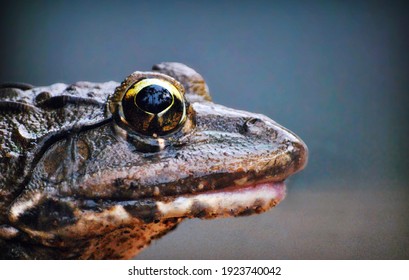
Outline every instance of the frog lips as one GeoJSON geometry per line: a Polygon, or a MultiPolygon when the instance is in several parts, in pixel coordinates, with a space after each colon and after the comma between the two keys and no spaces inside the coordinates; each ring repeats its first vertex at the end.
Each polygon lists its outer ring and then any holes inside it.
{"type": "Polygon", "coordinates": [[[163,218],[181,217],[198,218],[211,218],[233,216],[241,216],[264,212],[278,204],[285,197],[286,189],[284,181],[278,182],[263,182],[250,184],[242,186],[236,185],[221,189],[194,194],[190,194],[178,197],[170,201],[157,201],[157,207],[163,218]]]}

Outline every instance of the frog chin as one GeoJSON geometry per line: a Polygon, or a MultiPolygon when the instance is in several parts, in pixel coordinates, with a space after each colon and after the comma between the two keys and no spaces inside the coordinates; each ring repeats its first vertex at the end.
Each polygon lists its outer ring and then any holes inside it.
{"type": "Polygon", "coordinates": [[[278,182],[265,182],[255,183],[243,186],[236,185],[218,190],[204,192],[196,194],[190,194],[178,197],[170,201],[157,201],[158,210],[163,218],[187,217],[188,218],[202,218],[207,219],[220,217],[237,216],[242,216],[265,212],[276,205],[285,198],[286,190],[284,181],[278,182]]]}

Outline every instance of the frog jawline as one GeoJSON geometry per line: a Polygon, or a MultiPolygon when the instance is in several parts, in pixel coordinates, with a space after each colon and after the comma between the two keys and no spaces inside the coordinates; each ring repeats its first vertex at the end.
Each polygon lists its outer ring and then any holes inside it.
{"type": "Polygon", "coordinates": [[[218,190],[210,191],[197,194],[190,194],[178,197],[170,201],[157,201],[157,205],[160,215],[164,218],[184,217],[191,218],[202,218],[207,219],[212,218],[234,216],[242,216],[265,212],[276,205],[285,198],[286,190],[285,184],[282,182],[265,182],[242,186],[233,186],[218,190]]]}

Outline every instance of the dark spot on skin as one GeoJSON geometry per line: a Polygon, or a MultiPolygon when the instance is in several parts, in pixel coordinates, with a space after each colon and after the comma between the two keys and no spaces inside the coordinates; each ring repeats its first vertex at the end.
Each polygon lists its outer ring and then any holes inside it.
{"type": "Polygon", "coordinates": [[[158,218],[159,212],[156,203],[153,201],[148,200],[144,201],[137,201],[131,202],[128,204],[123,205],[124,209],[131,215],[142,220],[146,223],[151,223],[158,218]]]}
{"type": "Polygon", "coordinates": [[[66,91],[76,91],[76,87],[73,83],[72,85],[69,85],[66,89],[66,91]]]}
{"type": "Polygon", "coordinates": [[[237,214],[236,216],[249,216],[258,212],[256,210],[255,208],[247,208],[245,209],[244,209],[238,213],[237,214]]]}
{"type": "MultiPolygon", "coordinates": [[[[120,178],[115,178],[117,179],[114,179],[113,183],[114,187],[118,187],[117,188],[122,186],[123,184],[124,186],[124,179],[120,178]]],[[[133,183],[132,181],[131,185],[132,187],[132,183],[133,183]]]]}
{"type": "Polygon", "coordinates": [[[176,218],[171,218],[167,219],[164,221],[163,222],[164,225],[167,225],[175,223],[179,223],[181,222],[181,218],[178,218],[174,217],[176,218]]]}
{"type": "Polygon", "coordinates": [[[194,217],[201,218],[205,217],[207,216],[207,212],[208,206],[205,204],[197,201],[195,202],[194,202],[191,208],[191,213],[194,217]]]}
{"type": "Polygon", "coordinates": [[[137,190],[139,186],[137,183],[133,182],[131,182],[129,186],[129,189],[132,190],[137,190]]]}
{"type": "Polygon", "coordinates": [[[118,242],[119,243],[118,246],[122,243],[124,243],[128,241],[129,237],[123,237],[119,239],[118,242]]]}
{"type": "MultiPolygon", "coordinates": [[[[169,228],[163,231],[158,233],[158,234],[152,236],[151,238],[152,240],[161,238],[161,237],[165,235],[169,232],[175,230],[178,225],[178,223],[182,220],[178,220],[178,218],[175,223],[177,224],[173,224],[174,219],[169,219],[171,220],[167,220],[163,221],[163,225],[164,224],[169,226],[169,228]]],[[[150,241],[149,242],[150,244],[150,241]]]]}
{"type": "Polygon", "coordinates": [[[239,211],[236,216],[247,216],[255,214],[258,214],[263,212],[263,202],[260,200],[256,200],[253,205],[254,206],[243,208],[245,209],[239,210],[239,211]]]}
{"type": "Polygon", "coordinates": [[[19,222],[35,230],[44,231],[54,230],[68,225],[76,223],[76,218],[71,207],[67,203],[51,199],[46,199],[33,207],[25,211],[19,218],[19,222]]]}

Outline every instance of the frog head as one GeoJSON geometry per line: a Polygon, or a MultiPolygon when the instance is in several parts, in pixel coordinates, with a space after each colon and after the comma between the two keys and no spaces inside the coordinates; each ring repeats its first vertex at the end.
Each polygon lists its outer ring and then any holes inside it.
{"type": "Polygon", "coordinates": [[[105,118],[87,125],[65,127],[63,133],[43,138],[41,152],[35,158],[35,163],[23,191],[9,208],[9,219],[12,225],[20,231],[19,238],[39,245],[36,252],[47,258],[130,258],[155,239],[172,229],[185,218],[212,218],[249,215],[263,212],[278,204],[285,196],[285,179],[305,166],[307,159],[307,147],[295,134],[263,115],[228,108],[212,102],[207,85],[201,75],[192,69],[180,63],[163,63],[154,66],[151,72],[135,72],[130,75],[109,94],[106,104],[100,109],[105,118]]]}

